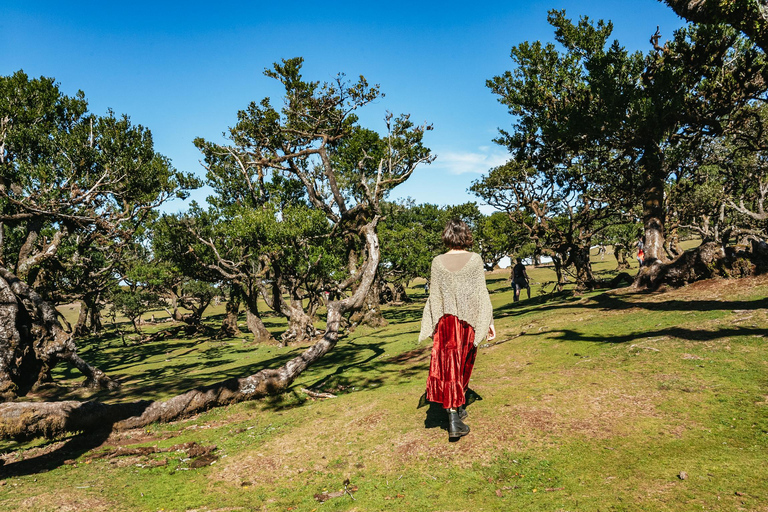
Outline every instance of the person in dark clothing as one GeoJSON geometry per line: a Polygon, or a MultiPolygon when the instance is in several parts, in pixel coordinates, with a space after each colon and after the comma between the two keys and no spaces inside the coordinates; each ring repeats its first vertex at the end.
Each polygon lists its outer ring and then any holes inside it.
{"type": "Polygon", "coordinates": [[[518,302],[521,291],[524,287],[527,291],[527,296],[530,300],[530,291],[529,278],[527,274],[525,266],[522,262],[522,258],[517,257],[517,263],[512,270],[512,286],[514,290],[514,302],[518,302]]]}

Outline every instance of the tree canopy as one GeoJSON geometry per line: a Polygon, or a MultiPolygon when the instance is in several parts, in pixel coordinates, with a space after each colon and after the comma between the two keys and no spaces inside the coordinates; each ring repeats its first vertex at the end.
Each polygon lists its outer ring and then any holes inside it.
{"type": "Polygon", "coordinates": [[[50,274],[58,274],[58,282],[66,284],[74,296],[98,291],[98,279],[110,277],[121,252],[152,217],[157,206],[174,197],[184,197],[185,189],[195,185],[193,177],[174,170],[168,159],[154,151],[151,133],[141,125],[133,125],[127,116],[116,116],[110,111],[104,117],[89,113],[84,94],[79,91],[75,97],[64,95],[52,78],[31,79],[20,71],[10,76],[0,77],[0,239],[0,288],[6,298],[0,310],[2,321],[0,380],[0,393],[5,395],[24,394],[36,383],[46,380],[57,360],[66,359],[85,373],[90,383],[100,384],[110,380],[80,359],[69,334],[61,330],[55,311],[44,299],[56,296],[47,284],[50,274]],[[24,327],[19,315],[31,316],[31,331],[24,327]]]}

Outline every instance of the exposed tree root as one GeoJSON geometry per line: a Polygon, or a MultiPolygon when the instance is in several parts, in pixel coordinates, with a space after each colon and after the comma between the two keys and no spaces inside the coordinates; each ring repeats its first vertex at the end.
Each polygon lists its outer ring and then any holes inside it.
{"type": "Polygon", "coordinates": [[[725,252],[719,244],[711,242],[685,252],[679,258],[667,264],[657,259],[642,267],[631,287],[636,290],[656,290],[663,285],[678,287],[699,280],[722,275],[722,269],[725,262],[725,252]]]}

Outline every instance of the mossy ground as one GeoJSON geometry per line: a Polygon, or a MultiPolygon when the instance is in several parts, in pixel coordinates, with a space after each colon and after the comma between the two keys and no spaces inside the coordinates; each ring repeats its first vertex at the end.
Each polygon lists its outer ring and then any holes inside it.
{"type": "MultiPolygon", "coordinates": [[[[506,270],[488,274],[499,335],[496,344],[481,346],[472,380],[473,402],[468,406],[471,434],[455,443],[448,442],[444,412],[435,407],[416,408],[424,388],[429,359],[429,346],[415,344],[424,297],[420,288],[411,289],[414,302],[384,310],[390,325],[376,329],[360,328],[344,337],[333,351],[301,376],[284,396],[217,409],[184,421],[111,435],[19,444],[4,442],[0,510],[29,511],[54,510],[124,510],[469,511],[485,510],[610,511],[768,510],[766,459],[768,452],[768,277],[705,281],[680,289],[655,294],[540,294],[540,285],[534,285],[532,299],[513,304],[506,270]],[[155,446],[162,448],[190,441],[217,446],[218,461],[194,470],[182,453],[168,452],[142,456],[98,458],[99,453],[114,447],[155,446]],[[337,394],[336,399],[312,400],[299,390],[312,387],[337,394]],[[342,490],[346,478],[354,492],[319,503],[314,495],[342,490]]],[[[201,336],[122,346],[118,338],[94,339],[81,344],[81,355],[124,383],[118,392],[89,395],[77,387],[78,374],[61,370],[62,386],[41,391],[40,398],[95,398],[112,402],[164,398],[194,387],[279,364],[303,349],[255,346],[248,336],[220,341],[201,336]]],[[[528,269],[535,284],[553,280],[551,268],[528,269]]],[[[596,271],[609,275],[615,261],[595,259],[596,271]]],[[[284,321],[269,317],[267,326],[279,334],[284,321]]],[[[222,311],[214,310],[208,321],[215,325],[222,311]]]]}

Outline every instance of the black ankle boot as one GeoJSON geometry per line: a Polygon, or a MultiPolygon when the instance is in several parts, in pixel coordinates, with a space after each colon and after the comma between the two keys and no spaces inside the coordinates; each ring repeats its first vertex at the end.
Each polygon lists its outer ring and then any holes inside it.
{"type": "Polygon", "coordinates": [[[463,423],[460,417],[458,412],[454,411],[455,412],[449,412],[449,438],[458,438],[468,434],[470,430],[469,426],[463,423]]]}
{"type": "Polygon", "coordinates": [[[468,416],[468,413],[464,405],[463,405],[459,407],[458,406],[457,411],[460,419],[463,420],[468,416]]]}

